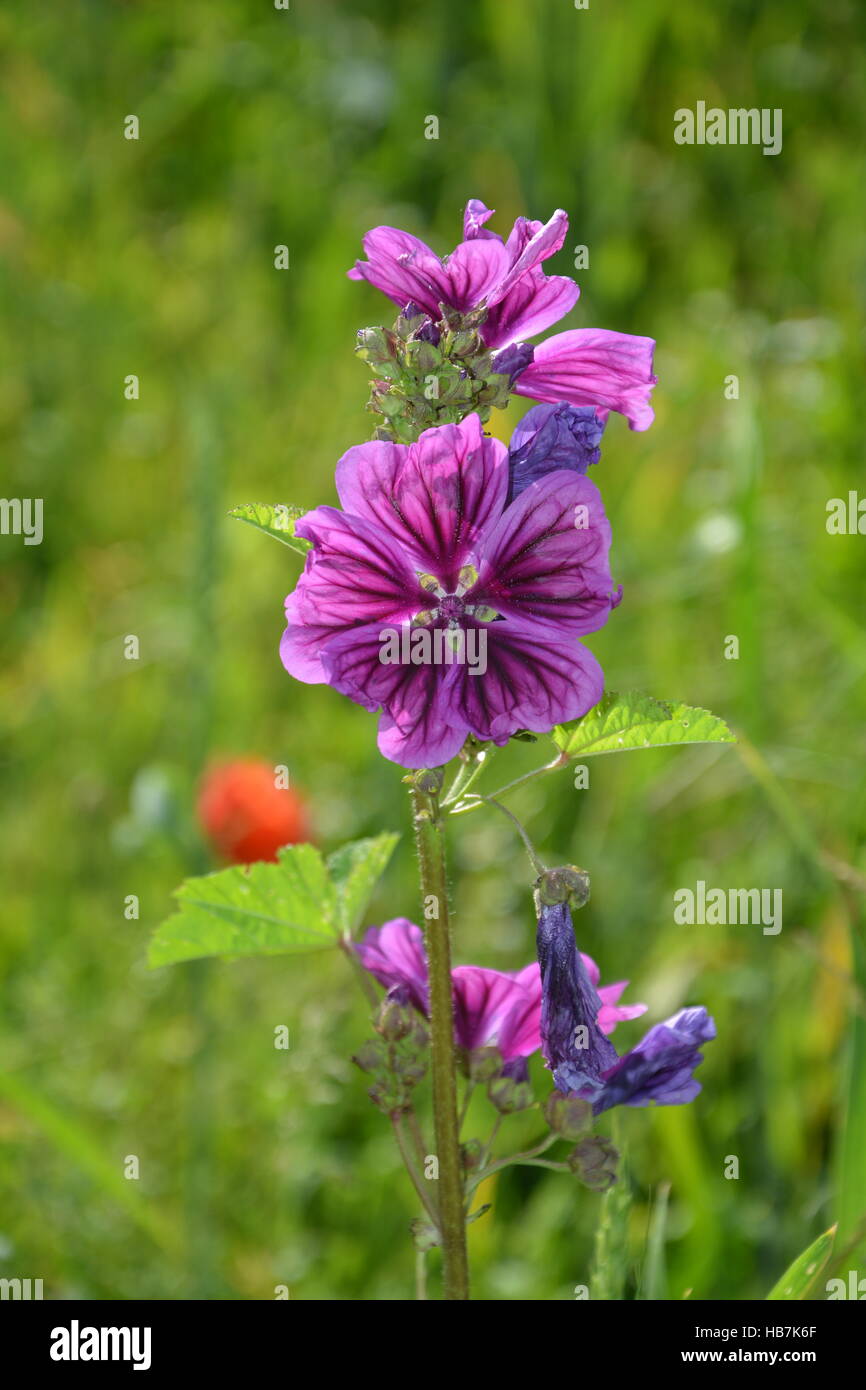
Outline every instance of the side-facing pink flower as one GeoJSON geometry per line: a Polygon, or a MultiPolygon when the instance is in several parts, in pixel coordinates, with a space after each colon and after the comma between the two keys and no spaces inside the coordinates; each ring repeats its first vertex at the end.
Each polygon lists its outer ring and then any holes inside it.
{"type": "Polygon", "coordinates": [[[540,264],[561,248],[569,225],[565,211],[557,210],[547,224],[519,217],[506,241],[483,226],[494,213],[479,200],[471,198],[464,212],[464,239],[443,261],[422,240],[396,228],[381,225],[367,233],[362,241],[369,260],[359,260],[347,274],[354,280],[364,279],[386,294],[401,310],[411,301],[433,320],[440,318],[442,304],[463,313],[485,305],[489,311],[481,335],[489,348],[498,348],[539,333],[565,315],[579,298],[579,287],[568,277],[545,275],[540,264]]]}
{"type": "MultiPolygon", "coordinates": [[[[458,966],[452,970],[456,1041],[467,1050],[496,1046],[506,1062],[529,1056],[541,1048],[542,981],[539,967],[536,961],[519,972],[505,973],[476,966],[458,966]]],[[[425,1015],[429,1012],[427,964],[421,928],[401,917],[367,931],[356,949],[363,966],[387,989],[425,1015]]],[[[644,1004],[622,1005],[617,1002],[629,982],[625,981],[596,989],[603,1004],[596,1018],[601,1031],[609,1035],[620,1021],[636,1018],[647,1011],[644,1004]]],[[[584,955],[582,959],[595,987],[599,980],[599,970],[592,958],[584,955]]]]}
{"type": "Polygon", "coordinates": [[[654,344],[653,339],[600,329],[575,330],[558,334],[530,350],[523,342],[558,322],[577,302],[580,287],[568,277],[545,275],[541,263],[562,247],[568,228],[567,214],[559,208],[546,224],[519,217],[506,241],[484,226],[493,213],[479,199],[470,199],[464,214],[464,240],[443,260],[419,238],[391,226],[380,226],[367,233],[363,242],[368,260],[358,260],[348,274],[351,279],[369,281],[403,310],[410,303],[436,321],[443,305],[463,314],[484,307],[488,312],[479,332],[488,349],[511,349],[498,369],[513,376],[512,391],[542,402],[596,406],[603,422],[611,410],[624,414],[633,429],[645,430],[654,420],[649,396],[656,381],[652,368],[654,344]],[[534,355],[529,364],[514,370],[514,343],[534,355]]]}

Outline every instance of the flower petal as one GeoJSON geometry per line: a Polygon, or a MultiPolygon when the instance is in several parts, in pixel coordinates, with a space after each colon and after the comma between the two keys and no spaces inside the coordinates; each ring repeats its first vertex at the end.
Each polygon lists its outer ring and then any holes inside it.
{"type": "Polygon", "coordinates": [[[547,733],[554,725],[582,716],[598,702],[604,690],[604,675],[595,657],[572,635],[558,631],[550,625],[511,617],[486,625],[486,648],[482,649],[487,664],[483,674],[474,675],[467,665],[455,668],[459,674],[454,693],[456,714],[461,725],[480,739],[503,744],[520,729],[547,733]]]}
{"type": "Polygon", "coordinates": [[[647,429],[654,419],[649,400],[656,379],[652,371],[654,340],[605,330],[581,329],[555,335],[536,346],[534,360],[514,383],[515,392],[543,402],[567,401],[573,404],[598,406],[625,414],[633,430],[647,429]]]}
{"type": "Polygon", "coordinates": [[[519,217],[507,242],[507,249],[513,257],[510,267],[490,296],[490,304],[496,304],[524,276],[535,269],[541,262],[557,252],[563,245],[568,228],[568,215],[561,209],[557,209],[547,223],[543,225],[519,217]]]}
{"type": "Polygon", "coordinates": [[[448,279],[441,261],[423,241],[399,229],[383,225],[372,229],[365,236],[362,242],[369,261],[358,260],[348,274],[349,278],[366,280],[388,296],[401,308],[409,301],[413,301],[435,320],[439,318],[439,303],[447,299],[448,279]]]}
{"type": "Polygon", "coordinates": [[[419,586],[415,572],[395,549],[389,537],[373,525],[324,505],[308,513],[296,523],[298,534],[314,542],[315,549],[308,554],[303,572],[293,593],[286,599],[287,628],[281,643],[281,658],[289,673],[308,683],[319,683],[328,679],[321,661],[324,645],[337,634],[368,621],[398,623],[423,608],[430,598],[419,586]]]}
{"type": "Polygon", "coordinates": [[[458,425],[446,425],[427,430],[410,446],[378,442],[353,447],[342,457],[337,469],[337,488],[344,509],[386,530],[423,571],[433,573],[449,593],[457,587],[459,569],[502,512],[508,487],[508,455],[503,443],[483,436],[479,417],[473,413],[458,425]]]}
{"type": "Polygon", "coordinates": [[[463,223],[464,240],[469,240],[477,238],[494,238],[501,240],[496,234],[484,229],[484,225],[494,213],[495,209],[488,209],[480,199],[470,199],[465,207],[463,223]]]}
{"type": "Polygon", "coordinates": [[[608,560],[611,531],[598,490],[588,478],[559,469],[529,486],[513,501],[481,546],[478,581],[471,594],[473,602],[493,607],[499,613],[553,623],[573,633],[587,633],[603,625],[611,609],[612,584],[608,560]]]}
{"type": "Polygon", "coordinates": [[[692,1073],[704,1058],[699,1047],[716,1036],[715,1022],[703,1006],[683,1009],[663,1023],[654,1026],[634,1049],[627,1053],[605,1074],[602,1095],[593,1101],[596,1115],[618,1104],[643,1107],[653,1101],[659,1104],[682,1104],[691,1100],[702,1090],[692,1073]]]}
{"type": "Polygon", "coordinates": [[[368,971],[387,989],[401,987],[406,990],[410,1001],[420,1012],[427,1014],[429,1007],[427,962],[421,928],[404,918],[397,918],[387,922],[381,927],[368,929],[361,941],[354,947],[364,968],[368,971]]]}
{"type": "Polygon", "coordinates": [[[513,432],[509,448],[511,471],[511,495],[517,496],[534,481],[559,468],[566,468],[585,475],[588,467],[598,462],[600,455],[599,447],[605,424],[593,406],[577,407],[564,403],[538,405],[529,410],[513,432]]]}
{"type": "Polygon", "coordinates": [[[486,1046],[496,1046],[506,1060],[512,1057],[529,1055],[540,1046],[539,1021],[540,1016],[539,999],[520,984],[516,978],[494,970],[473,966],[461,966],[452,971],[455,1012],[455,1035],[459,1044],[469,1050],[486,1046]]]}
{"type": "Polygon", "coordinates": [[[537,945],[543,992],[541,1027],[542,1049],[557,1088],[564,1092],[577,1091],[588,1098],[600,1091],[602,1074],[616,1064],[618,1055],[596,1023],[601,1002],[587,974],[576,946],[570,911],[566,903],[540,906],[538,921],[537,945]]]}
{"type": "Polygon", "coordinates": [[[547,275],[537,270],[522,277],[491,306],[481,330],[484,341],[489,348],[500,347],[538,334],[557,322],[569,312],[579,298],[579,286],[568,277],[547,275]]]}
{"type": "Polygon", "coordinates": [[[505,246],[499,238],[491,235],[460,243],[447,258],[445,265],[449,283],[446,298],[448,305],[461,312],[467,312],[483,302],[493,287],[503,276],[508,266],[509,260],[505,246]]]}

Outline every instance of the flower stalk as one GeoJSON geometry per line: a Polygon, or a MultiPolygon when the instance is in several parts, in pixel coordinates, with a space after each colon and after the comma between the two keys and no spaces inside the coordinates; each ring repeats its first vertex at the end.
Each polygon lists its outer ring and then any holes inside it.
{"type": "Polygon", "coordinates": [[[443,1256],[444,1298],[456,1301],[469,1299],[469,1282],[457,1097],[457,1057],[454,1032],[451,968],[450,923],[444,833],[435,774],[424,771],[416,776],[411,794],[425,924],[425,937],[429,974],[431,1059],[435,1139],[438,1164],[438,1220],[443,1256]]]}

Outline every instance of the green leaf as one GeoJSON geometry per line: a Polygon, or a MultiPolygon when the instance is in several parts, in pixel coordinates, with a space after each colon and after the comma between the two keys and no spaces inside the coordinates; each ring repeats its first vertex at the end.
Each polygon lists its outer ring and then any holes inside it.
{"type": "Polygon", "coordinates": [[[377,882],[388,864],[399,837],[396,833],[386,832],[378,836],[349,843],[341,847],[328,858],[327,865],[328,872],[335,886],[337,899],[337,915],[341,931],[348,937],[355,933],[377,882]]]}
{"type": "Polygon", "coordinates": [[[678,703],[666,703],[636,692],[620,695],[608,691],[594,709],[581,718],[553,728],[551,735],[556,745],[571,759],[621,751],[668,746],[676,744],[733,743],[736,739],[723,721],[705,710],[678,703]]]}
{"type": "Polygon", "coordinates": [[[802,1300],[806,1299],[815,1281],[827,1263],[833,1246],[837,1226],[833,1226],[814,1241],[789,1267],[767,1296],[767,1301],[790,1300],[802,1300]]]}
{"type": "Polygon", "coordinates": [[[278,853],[278,863],[257,863],[247,867],[234,867],[187,880],[175,893],[180,909],[157,929],[150,945],[149,964],[153,967],[206,956],[233,957],[303,952],[332,948],[360,920],[377,880],[386,865],[398,836],[388,834],[343,846],[326,864],[317,848],[307,844],[283,847],[278,853]]]}
{"type": "Polygon", "coordinates": [[[264,533],[273,537],[301,555],[305,555],[311,549],[311,542],[295,535],[295,523],[308,509],[280,504],[248,503],[230,509],[229,516],[243,521],[264,533]]]}

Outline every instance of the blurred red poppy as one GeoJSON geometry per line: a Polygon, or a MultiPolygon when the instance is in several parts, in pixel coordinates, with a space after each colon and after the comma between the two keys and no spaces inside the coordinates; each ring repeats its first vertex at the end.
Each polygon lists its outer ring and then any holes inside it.
{"type": "Polygon", "coordinates": [[[305,805],[300,796],[289,787],[279,786],[279,772],[266,763],[251,759],[238,759],[211,767],[201,779],[197,800],[197,814],[200,825],[216,854],[223,860],[238,864],[276,860],[278,847],[308,839],[309,830],[305,805]]]}

